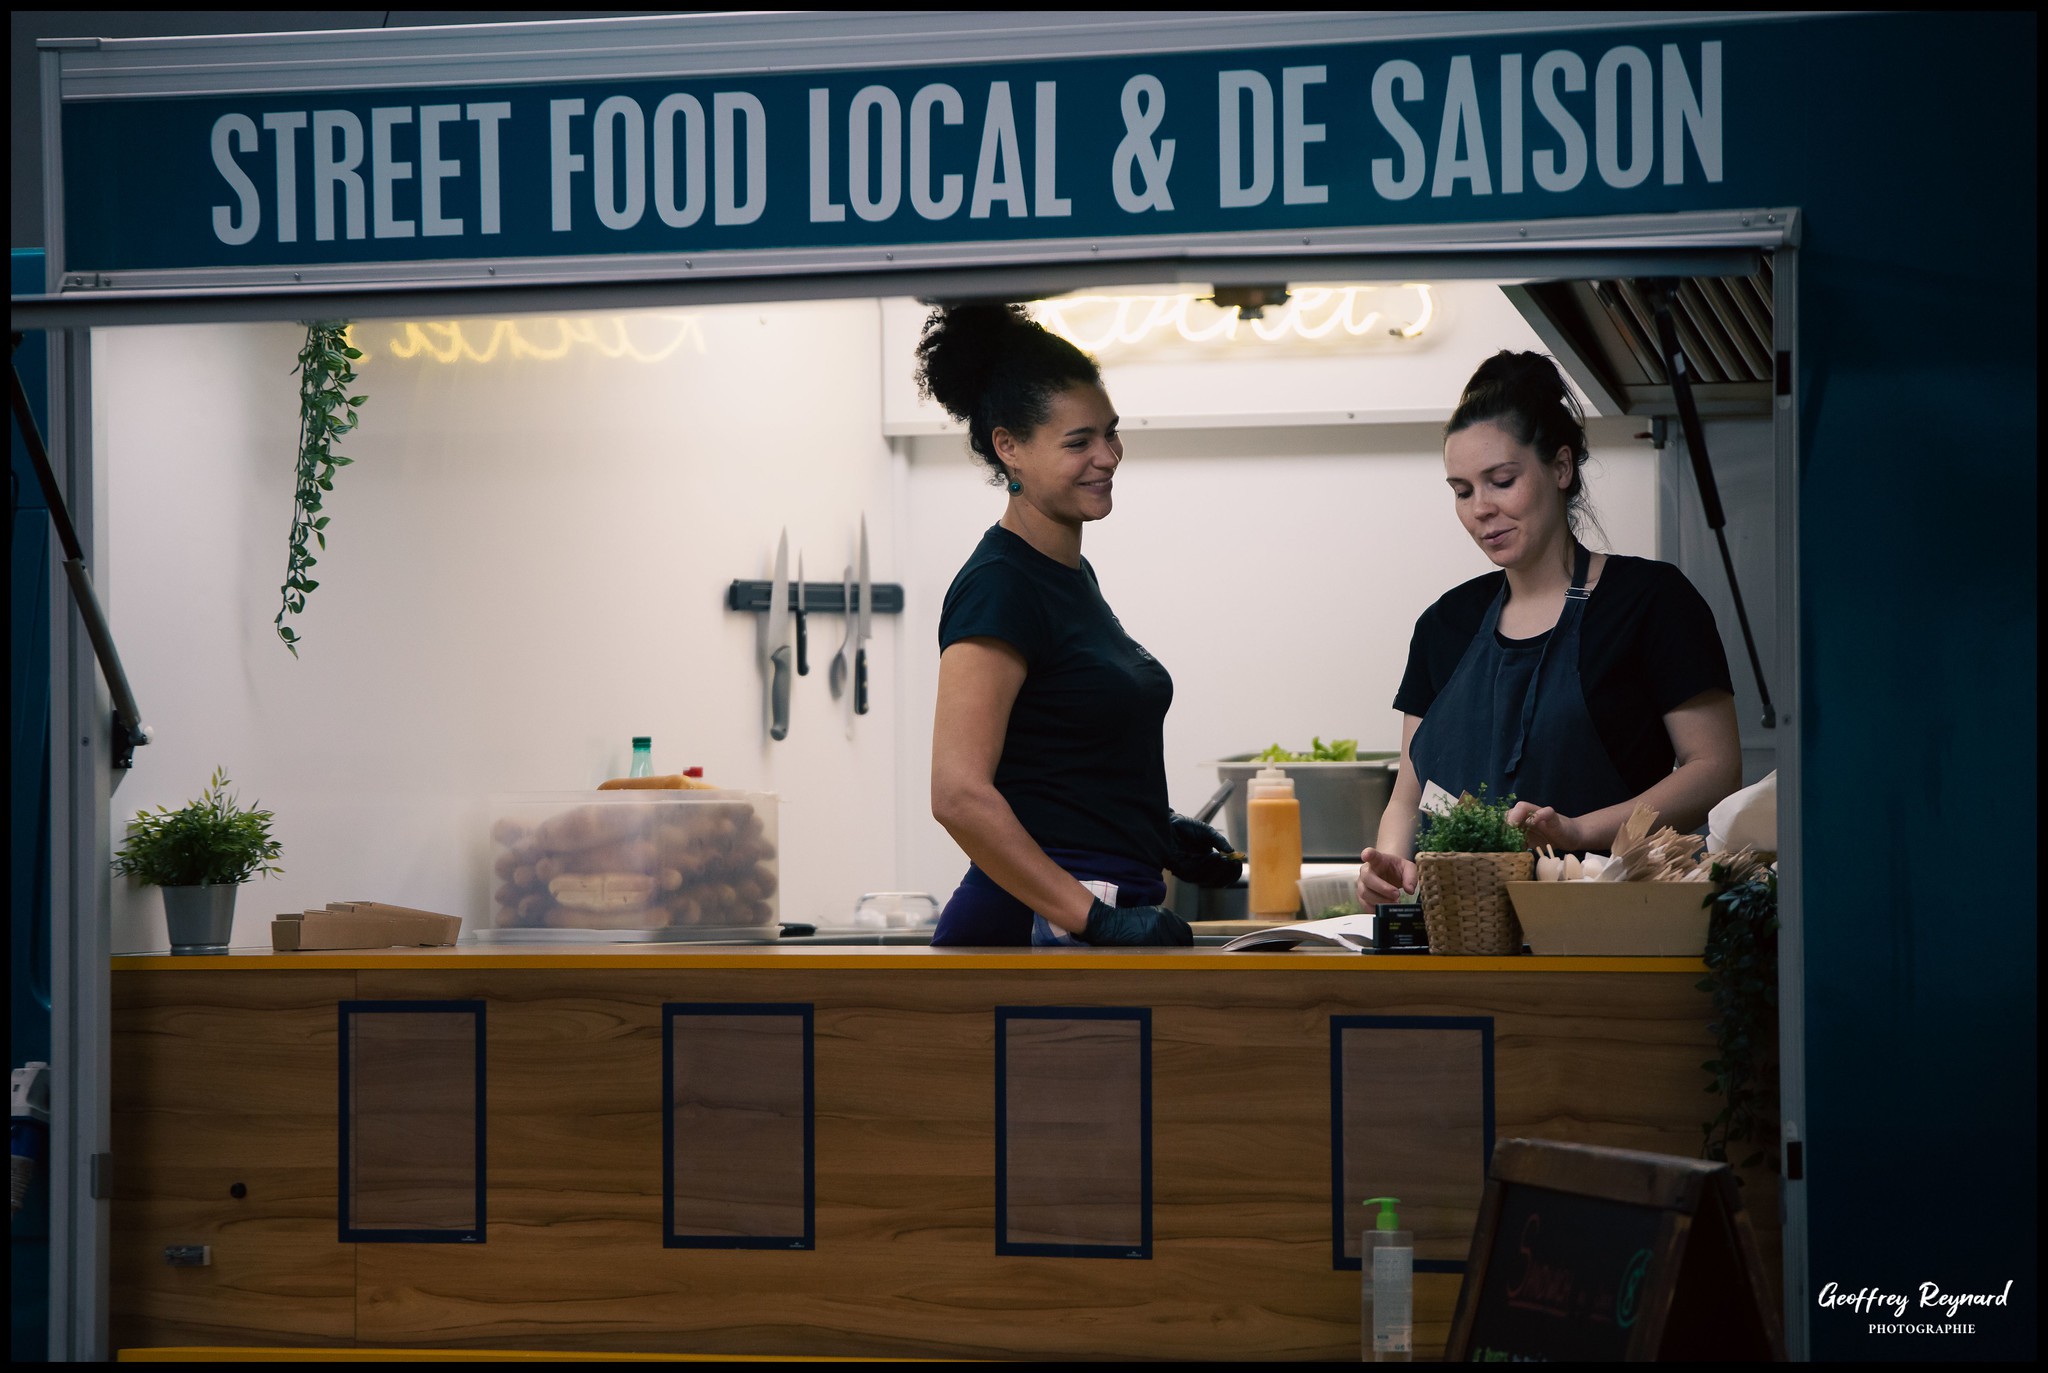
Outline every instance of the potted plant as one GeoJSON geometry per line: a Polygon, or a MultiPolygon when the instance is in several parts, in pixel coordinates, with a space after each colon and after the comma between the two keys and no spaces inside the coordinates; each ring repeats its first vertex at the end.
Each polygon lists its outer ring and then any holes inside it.
{"type": "Polygon", "coordinates": [[[1777,988],[1779,969],[1778,874],[1757,855],[1718,863],[1711,869],[1710,924],[1704,958],[1710,974],[1696,985],[1712,997],[1715,1015],[1708,1028],[1715,1038],[1717,1057],[1702,1064],[1710,1079],[1707,1090],[1723,1098],[1719,1111],[1703,1125],[1703,1158],[1726,1162],[1731,1146],[1747,1144],[1753,1149],[1739,1167],[1776,1166],[1777,988]]]}
{"type": "Polygon", "coordinates": [[[272,812],[254,808],[242,809],[226,791],[229,778],[218,768],[200,798],[180,808],[138,812],[112,865],[116,872],[162,888],[172,954],[225,954],[231,933],[236,891],[253,873],[274,874],[284,871],[274,863],[282,848],[270,831],[272,812]]]}
{"type": "Polygon", "coordinates": [[[1486,802],[1482,783],[1479,797],[1466,793],[1445,810],[1423,815],[1416,846],[1417,892],[1432,953],[1505,955],[1521,952],[1523,935],[1505,890],[1505,882],[1532,878],[1535,856],[1527,849],[1524,831],[1504,818],[1516,799],[1511,794],[1498,802],[1486,802]]]}

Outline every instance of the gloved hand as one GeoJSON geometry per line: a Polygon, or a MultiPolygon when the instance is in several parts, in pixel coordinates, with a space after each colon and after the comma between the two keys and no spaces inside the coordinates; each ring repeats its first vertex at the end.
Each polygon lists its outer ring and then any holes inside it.
{"type": "Polygon", "coordinates": [[[1198,820],[1170,811],[1169,826],[1173,845],[1166,868],[1183,881],[1204,887],[1227,887],[1237,882],[1242,872],[1242,860],[1229,856],[1233,851],[1230,841],[1218,830],[1198,820]]]}
{"type": "Polygon", "coordinates": [[[1096,946],[1192,946],[1193,933],[1188,923],[1170,911],[1156,906],[1115,908],[1097,898],[1093,903],[1084,930],[1075,936],[1081,942],[1096,946]]]}

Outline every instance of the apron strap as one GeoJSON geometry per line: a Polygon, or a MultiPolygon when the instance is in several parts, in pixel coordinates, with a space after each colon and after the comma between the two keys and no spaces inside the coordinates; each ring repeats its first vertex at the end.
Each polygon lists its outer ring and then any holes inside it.
{"type": "Polygon", "coordinates": [[[1571,584],[1566,591],[1566,604],[1558,622],[1544,643],[1526,693],[1516,738],[1505,768],[1505,781],[1512,787],[1526,745],[1536,708],[1544,664],[1551,649],[1567,628],[1567,620],[1575,618],[1591,595],[1586,586],[1590,568],[1590,549],[1574,540],[1574,563],[1571,584]]]}

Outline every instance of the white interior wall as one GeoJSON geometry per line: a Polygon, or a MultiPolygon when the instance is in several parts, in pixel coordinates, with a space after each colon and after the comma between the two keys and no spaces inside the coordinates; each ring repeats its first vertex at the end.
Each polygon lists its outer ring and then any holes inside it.
{"type": "MultiPolygon", "coordinates": [[[[1541,342],[1496,284],[1454,280],[1423,287],[1361,284],[1345,309],[1348,323],[1371,326],[1355,337],[1333,319],[1342,303],[1327,288],[1299,287],[1307,329],[1329,331],[1311,339],[1287,330],[1289,306],[1271,308],[1264,323],[1281,337],[1262,339],[1244,322],[1233,339],[1191,343],[1162,323],[1135,344],[1119,342],[1094,350],[1128,429],[1250,425],[1261,427],[1358,423],[1437,422],[1447,417],[1479,360],[1499,348],[1542,350],[1541,342]],[[1392,337],[1393,325],[1425,324],[1413,338],[1392,337]]],[[[963,432],[937,404],[916,394],[914,344],[929,309],[910,299],[883,300],[883,420],[886,434],[911,436],[963,432]]],[[[1151,297],[1194,288],[1162,286],[1087,293],[1069,318],[1084,343],[1107,337],[1120,316],[1105,299],[1151,297]]],[[[1133,303],[1121,316],[1127,332],[1137,332],[1151,311],[1133,303]]],[[[1198,329],[1214,315],[1202,304],[1189,317],[1198,329]]]]}
{"type": "MultiPolygon", "coordinates": [[[[811,622],[821,653],[793,693],[791,738],[768,743],[756,618],[723,609],[729,581],[769,576],[776,533],[785,524],[812,580],[837,579],[866,511],[876,581],[895,579],[890,453],[879,429],[873,301],[697,311],[594,321],[580,344],[547,319],[519,320],[518,339],[547,356],[518,357],[508,332],[489,361],[397,357],[392,325],[362,325],[364,424],[339,447],[357,460],[339,475],[296,661],[272,635],[291,507],[299,328],[289,325],[108,329],[95,334],[96,451],[109,474],[110,566],[103,572],[114,632],[156,740],[115,795],[117,834],[138,808],[181,803],[222,763],[243,796],[275,810],[286,873],[242,894],[235,942],[265,943],[270,914],[347,898],[375,898],[479,917],[487,912],[484,799],[494,792],[584,788],[626,770],[630,735],[652,734],[657,771],[701,763],[714,781],[781,794],[784,919],[815,919],[885,881],[893,864],[894,713],[864,716],[850,742],[822,671],[839,631],[835,616],[811,622]],[[682,341],[659,362],[611,355],[627,344],[649,356],[682,341]]],[[[158,895],[116,881],[113,948],[126,951],[166,946],[158,895]]],[[[895,623],[878,616],[871,659],[877,701],[890,700],[895,623]]],[[[461,329],[478,354],[490,351],[494,322],[471,319],[461,329]]]]}
{"type": "MultiPolygon", "coordinates": [[[[625,770],[630,735],[652,733],[658,771],[701,763],[715,780],[782,796],[783,919],[834,923],[866,889],[950,890],[965,861],[929,815],[927,782],[938,612],[946,585],[1002,504],[946,426],[904,411],[920,306],[868,301],[653,312],[581,322],[465,320],[458,360],[450,328],[363,324],[365,424],[340,447],[357,461],[340,475],[297,661],[273,637],[296,437],[295,325],[100,330],[95,336],[96,449],[108,478],[111,557],[102,577],[117,639],[156,737],[115,794],[116,818],[190,798],[223,763],[243,796],[275,809],[287,874],[244,893],[235,942],[263,944],[271,913],[364,896],[481,917],[487,909],[485,801],[492,793],[586,787],[625,770]],[[849,738],[823,677],[840,625],[812,620],[813,674],[795,683],[790,740],[767,742],[758,620],[722,608],[731,579],[767,577],[776,533],[785,524],[813,582],[837,579],[866,511],[875,579],[905,584],[905,616],[877,618],[870,660],[876,706],[849,738]]],[[[1457,526],[1442,484],[1437,427],[1473,366],[1496,348],[1538,345],[1493,287],[1447,289],[1428,346],[1400,354],[1370,343],[1314,356],[1293,345],[1181,359],[1159,350],[1106,364],[1113,397],[1140,399],[1160,427],[1133,434],[1115,516],[1090,532],[1087,550],[1120,617],[1176,675],[1166,746],[1173,803],[1192,810],[1214,789],[1206,759],[1317,734],[1394,747],[1392,700],[1415,615],[1443,589],[1488,567],[1457,526]],[[1176,428],[1230,404],[1273,404],[1275,376],[1291,377],[1293,418],[1362,406],[1358,424],[1176,428]]],[[[1629,420],[1594,423],[1594,492],[1613,549],[1655,553],[1655,461],[1629,420]]],[[[113,946],[125,952],[165,946],[159,897],[117,881],[113,946]]]]}

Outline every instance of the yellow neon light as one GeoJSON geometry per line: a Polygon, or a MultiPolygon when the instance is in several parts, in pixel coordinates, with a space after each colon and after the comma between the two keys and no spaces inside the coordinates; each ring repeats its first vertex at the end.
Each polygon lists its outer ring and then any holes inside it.
{"type": "MultiPolygon", "coordinates": [[[[502,354],[512,359],[559,360],[582,348],[608,358],[656,364],[687,346],[700,355],[707,351],[701,319],[693,314],[645,313],[632,316],[576,317],[487,321],[433,321],[397,323],[385,344],[393,358],[405,360],[421,357],[446,364],[462,362],[489,363],[502,354]],[[660,337],[646,342],[650,324],[662,326],[660,337]]],[[[372,353],[360,336],[358,325],[349,331],[349,342],[370,360],[372,353]]]]}
{"type": "Polygon", "coordinates": [[[1167,295],[1081,295],[1036,302],[1029,311],[1043,326],[1091,353],[1138,345],[1170,331],[1191,344],[1235,342],[1244,328],[1251,337],[1269,343],[1285,339],[1322,340],[1338,333],[1355,338],[1381,333],[1403,339],[1419,338],[1432,322],[1436,308],[1430,285],[1406,282],[1399,287],[1354,286],[1332,287],[1304,286],[1293,289],[1286,304],[1269,308],[1261,318],[1243,319],[1237,306],[1220,309],[1207,299],[1186,293],[1167,295]],[[1413,292],[1415,306],[1406,322],[1391,317],[1371,299],[1383,292],[1413,292]]]}

